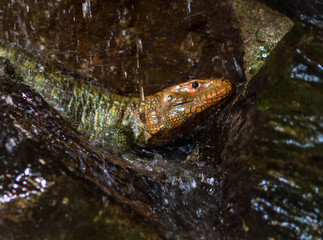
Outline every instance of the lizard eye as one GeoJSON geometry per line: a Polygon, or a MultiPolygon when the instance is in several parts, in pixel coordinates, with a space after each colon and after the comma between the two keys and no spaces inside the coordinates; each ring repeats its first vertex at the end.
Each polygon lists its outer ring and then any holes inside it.
{"type": "Polygon", "coordinates": [[[168,102],[172,100],[173,96],[172,95],[168,95],[166,98],[166,102],[167,100],[168,102]]]}
{"type": "Polygon", "coordinates": [[[195,81],[194,81],[191,86],[194,90],[195,89],[199,87],[199,83],[195,81]]]}

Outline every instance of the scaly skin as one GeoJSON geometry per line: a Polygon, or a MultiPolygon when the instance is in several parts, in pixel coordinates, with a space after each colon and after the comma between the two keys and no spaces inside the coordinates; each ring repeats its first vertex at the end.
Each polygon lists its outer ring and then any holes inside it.
{"type": "Polygon", "coordinates": [[[35,89],[53,107],[79,132],[89,138],[103,143],[112,139],[120,143],[132,142],[138,145],[158,146],[163,145],[195,127],[231,98],[235,91],[234,83],[226,79],[194,80],[170,87],[144,99],[119,96],[97,87],[91,86],[70,75],[65,75],[54,67],[43,62],[39,59],[15,47],[0,43],[0,56],[9,59],[15,70],[16,75],[28,85],[35,89]]]}

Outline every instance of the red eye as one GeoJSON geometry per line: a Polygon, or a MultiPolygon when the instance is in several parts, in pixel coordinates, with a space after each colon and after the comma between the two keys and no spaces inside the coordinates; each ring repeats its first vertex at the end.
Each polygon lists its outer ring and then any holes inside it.
{"type": "Polygon", "coordinates": [[[194,90],[195,89],[199,87],[199,83],[195,81],[194,81],[191,86],[194,90]]]}

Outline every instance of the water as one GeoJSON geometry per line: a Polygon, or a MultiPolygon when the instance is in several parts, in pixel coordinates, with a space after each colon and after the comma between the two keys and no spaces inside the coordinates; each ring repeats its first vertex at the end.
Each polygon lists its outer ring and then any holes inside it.
{"type": "MultiPolygon", "coordinates": [[[[156,160],[146,163],[127,163],[93,145],[73,131],[54,110],[49,107],[39,95],[25,86],[1,76],[0,99],[0,182],[0,236],[5,239],[47,238],[52,239],[134,239],[159,237],[173,239],[270,239],[319,239],[322,235],[322,194],[323,126],[322,122],[323,86],[323,32],[316,27],[298,21],[296,25],[267,59],[267,63],[257,75],[239,91],[234,100],[224,110],[210,119],[205,126],[193,134],[193,142],[184,138],[170,146],[157,150],[156,160]]],[[[232,78],[237,84],[246,82],[239,71],[242,65],[241,42],[231,23],[230,5],[226,2],[189,1],[166,3],[125,1],[121,2],[68,1],[39,3],[35,1],[10,1],[2,3],[0,15],[1,38],[19,45],[58,66],[85,76],[102,85],[112,87],[118,92],[138,95],[151,93],[170,84],[196,77],[222,76],[232,78]]]]}

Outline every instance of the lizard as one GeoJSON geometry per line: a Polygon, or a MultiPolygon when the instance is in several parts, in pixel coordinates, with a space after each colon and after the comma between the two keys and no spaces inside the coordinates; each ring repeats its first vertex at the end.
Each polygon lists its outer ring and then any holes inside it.
{"type": "Polygon", "coordinates": [[[0,42],[0,57],[8,59],[12,65],[17,77],[36,91],[75,129],[84,136],[103,145],[107,142],[115,142],[122,145],[132,144],[151,147],[162,146],[175,139],[197,126],[211,115],[231,98],[235,92],[235,84],[230,80],[225,78],[195,79],[169,87],[143,99],[136,97],[122,96],[96,86],[89,85],[83,80],[70,74],[65,74],[58,68],[43,61],[39,58],[17,47],[0,42]]]}

